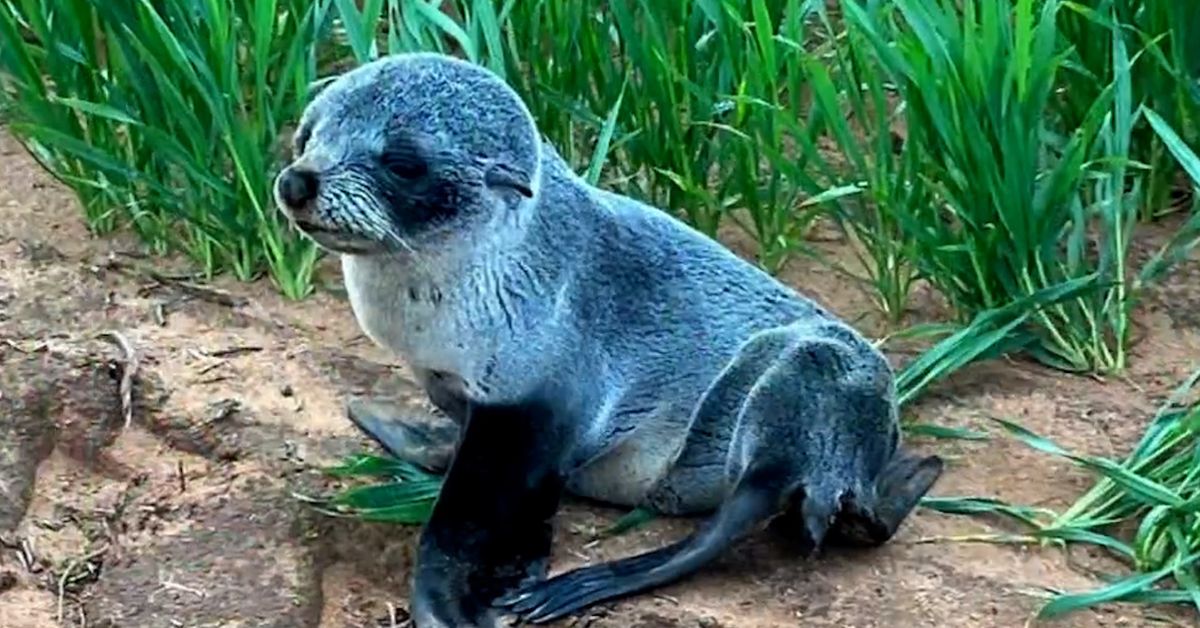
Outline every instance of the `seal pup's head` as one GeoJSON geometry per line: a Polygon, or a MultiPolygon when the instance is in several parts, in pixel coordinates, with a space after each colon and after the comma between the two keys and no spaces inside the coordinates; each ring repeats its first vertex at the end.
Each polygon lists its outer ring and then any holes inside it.
{"type": "Polygon", "coordinates": [[[388,254],[445,246],[458,239],[473,240],[485,229],[508,229],[518,224],[524,201],[536,198],[540,178],[539,137],[532,117],[517,93],[495,74],[476,64],[433,53],[411,53],[386,56],[319,83],[310,104],[304,110],[293,138],[294,159],[274,180],[275,201],[293,224],[322,247],[337,253],[357,255],[388,254]]]}

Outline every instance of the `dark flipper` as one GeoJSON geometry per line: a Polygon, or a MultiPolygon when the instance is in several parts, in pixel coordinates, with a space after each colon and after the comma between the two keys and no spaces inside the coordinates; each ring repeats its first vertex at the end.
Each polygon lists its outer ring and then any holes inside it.
{"type": "Polygon", "coordinates": [[[498,600],[497,604],[508,608],[525,621],[535,623],[548,622],[579,611],[602,601],[611,600],[651,589],[683,578],[697,571],[761,523],[777,512],[779,491],[751,481],[743,483],[712,517],[705,521],[699,529],[684,539],[668,546],[636,556],[571,571],[546,580],[530,583],[498,600]]]}
{"type": "Polygon", "coordinates": [[[347,406],[347,413],[350,419],[360,430],[378,443],[391,455],[437,474],[442,473],[448,468],[456,447],[460,431],[458,426],[449,420],[431,421],[418,421],[400,406],[383,399],[352,399],[347,406]]]}
{"type": "Polygon", "coordinates": [[[829,541],[843,545],[872,547],[884,544],[894,536],[900,526],[940,476],[943,470],[943,461],[937,455],[921,456],[899,450],[898,455],[889,462],[877,480],[876,504],[872,507],[853,501],[847,504],[830,531],[829,541]]]}
{"type": "Polygon", "coordinates": [[[419,542],[412,607],[418,628],[438,626],[499,626],[491,601],[526,580],[545,577],[552,538],[551,521],[559,505],[564,483],[560,465],[565,438],[550,407],[534,403],[510,406],[474,406],[469,409],[464,435],[419,542]]]}

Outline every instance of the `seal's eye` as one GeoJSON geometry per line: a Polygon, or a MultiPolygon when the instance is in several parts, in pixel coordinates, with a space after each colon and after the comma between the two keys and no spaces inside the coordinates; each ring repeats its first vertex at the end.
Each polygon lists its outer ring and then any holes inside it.
{"type": "Polygon", "coordinates": [[[428,171],[428,164],[411,141],[401,141],[393,141],[383,152],[380,158],[381,165],[394,175],[404,179],[416,179],[425,175],[428,171]]]}
{"type": "Polygon", "coordinates": [[[311,125],[307,125],[297,130],[293,137],[293,152],[296,157],[304,153],[306,146],[311,135],[311,125]]]}

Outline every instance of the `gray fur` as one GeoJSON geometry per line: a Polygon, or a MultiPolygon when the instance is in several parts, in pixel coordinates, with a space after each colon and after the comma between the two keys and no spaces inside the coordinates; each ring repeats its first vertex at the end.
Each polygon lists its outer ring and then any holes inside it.
{"type": "Polygon", "coordinates": [[[494,75],[474,65],[431,54],[389,56],[344,74],[321,90],[300,120],[297,166],[319,172],[322,192],[305,214],[309,221],[338,228],[340,235],[314,235],[318,242],[339,253],[353,313],[367,336],[405,359],[426,383],[440,373],[439,392],[478,403],[516,403],[550,377],[577,392],[587,410],[575,418],[568,489],[575,494],[619,505],[651,507],[664,514],[702,513],[721,506],[749,466],[778,465],[792,470],[788,481],[803,489],[809,529],[818,542],[846,498],[872,509],[878,477],[899,447],[893,372],[884,356],[859,333],[825,309],[672,216],[637,201],[589,185],[543,140],[520,98],[494,75]],[[384,148],[386,132],[396,129],[413,132],[438,159],[437,168],[455,181],[457,213],[442,223],[399,225],[379,193],[370,166],[384,148]],[[532,192],[531,198],[488,184],[489,168],[516,178],[532,192]]]}

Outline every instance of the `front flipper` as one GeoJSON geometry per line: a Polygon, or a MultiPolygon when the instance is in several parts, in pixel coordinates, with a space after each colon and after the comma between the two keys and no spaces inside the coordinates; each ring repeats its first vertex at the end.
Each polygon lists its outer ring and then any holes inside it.
{"type": "Polygon", "coordinates": [[[456,447],[459,435],[459,427],[447,418],[437,422],[427,421],[420,422],[398,405],[381,399],[365,398],[351,400],[347,405],[347,413],[351,421],[365,434],[374,440],[393,456],[416,465],[436,474],[441,474],[448,468],[456,447]]]}
{"type": "Polygon", "coordinates": [[[552,538],[551,522],[561,498],[564,482],[560,466],[567,437],[559,428],[560,420],[549,406],[537,402],[510,406],[470,406],[464,435],[420,539],[413,593],[412,612],[418,628],[500,626],[492,601],[527,580],[545,577],[552,538]]]}
{"type": "Polygon", "coordinates": [[[764,483],[746,481],[741,484],[713,516],[704,522],[699,529],[681,541],[640,555],[571,571],[546,580],[529,583],[497,601],[498,605],[508,608],[524,621],[535,623],[545,623],[577,612],[602,601],[611,600],[654,588],[683,578],[697,571],[778,511],[780,492],[764,483]]]}

